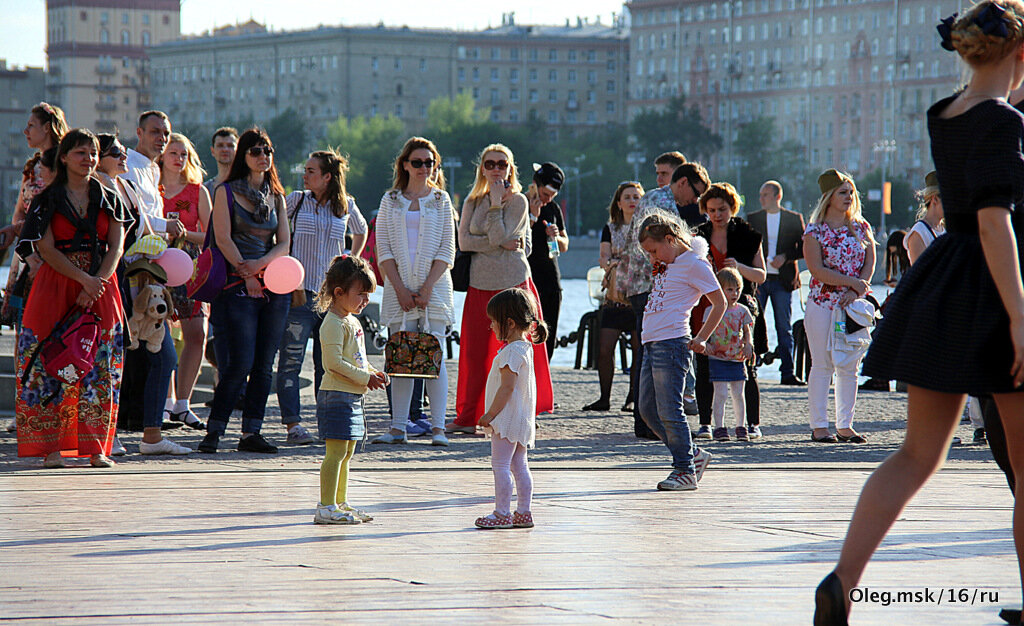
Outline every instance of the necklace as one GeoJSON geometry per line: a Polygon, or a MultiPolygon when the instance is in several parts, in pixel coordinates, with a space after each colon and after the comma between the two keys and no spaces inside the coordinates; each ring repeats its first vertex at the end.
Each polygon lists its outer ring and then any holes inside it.
{"type": "Polygon", "coordinates": [[[965,96],[966,92],[962,92],[960,96],[961,99],[965,101],[969,100],[987,98],[999,100],[1005,100],[1006,96],[1003,94],[990,94],[982,93],[978,94],[966,95],[965,96]]]}
{"type": "Polygon", "coordinates": [[[69,187],[66,186],[67,196],[72,206],[80,217],[84,216],[86,212],[89,200],[88,197],[88,190],[84,193],[84,198],[77,192],[69,187]]]}

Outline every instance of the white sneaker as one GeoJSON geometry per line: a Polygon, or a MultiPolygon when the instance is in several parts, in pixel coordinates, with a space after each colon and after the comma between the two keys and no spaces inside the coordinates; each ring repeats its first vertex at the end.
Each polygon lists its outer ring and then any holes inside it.
{"type": "Polygon", "coordinates": [[[165,437],[160,442],[154,443],[141,442],[139,446],[140,453],[144,455],[186,455],[192,452],[192,449],[178,444],[165,437]]]}
{"type": "Polygon", "coordinates": [[[657,484],[657,490],[685,491],[697,490],[697,482],[694,474],[685,474],[677,470],[670,473],[668,477],[657,484]]]}
{"type": "Polygon", "coordinates": [[[351,513],[338,508],[332,509],[327,506],[317,506],[313,522],[316,524],[359,524],[360,520],[351,513]]]}
{"type": "Polygon", "coordinates": [[[445,434],[443,432],[432,435],[431,446],[442,446],[446,447],[449,445],[449,441],[445,434]]]}
{"type": "Polygon", "coordinates": [[[127,450],[120,441],[118,436],[115,435],[113,442],[110,456],[116,457],[123,456],[127,455],[127,450]]]}
{"type": "Polygon", "coordinates": [[[696,482],[700,481],[712,457],[711,453],[702,448],[698,448],[694,457],[695,477],[696,482]]]}
{"type": "Polygon", "coordinates": [[[11,419],[6,425],[6,431],[9,432],[15,432],[17,429],[17,424],[16,419],[11,419]]]}

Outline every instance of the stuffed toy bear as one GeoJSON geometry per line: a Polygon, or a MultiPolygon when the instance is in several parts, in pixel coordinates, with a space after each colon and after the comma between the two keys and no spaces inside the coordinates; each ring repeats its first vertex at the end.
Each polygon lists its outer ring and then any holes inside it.
{"type": "Polygon", "coordinates": [[[165,332],[165,321],[171,314],[173,310],[173,302],[170,292],[165,286],[158,284],[149,284],[140,288],[139,293],[133,301],[133,313],[128,322],[129,331],[131,338],[129,349],[138,349],[140,341],[146,341],[148,350],[153,353],[157,353],[161,350],[165,332]]]}

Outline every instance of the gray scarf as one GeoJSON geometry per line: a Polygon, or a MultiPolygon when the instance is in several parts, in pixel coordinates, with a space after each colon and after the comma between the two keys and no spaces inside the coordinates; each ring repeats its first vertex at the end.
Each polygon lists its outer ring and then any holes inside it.
{"type": "Polygon", "coordinates": [[[265,223],[269,218],[271,208],[269,202],[271,196],[269,178],[265,176],[262,184],[259,190],[253,189],[249,184],[247,179],[235,179],[229,183],[232,192],[243,197],[249,201],[254,207],[253,218],[256,223],[265,223]]]}

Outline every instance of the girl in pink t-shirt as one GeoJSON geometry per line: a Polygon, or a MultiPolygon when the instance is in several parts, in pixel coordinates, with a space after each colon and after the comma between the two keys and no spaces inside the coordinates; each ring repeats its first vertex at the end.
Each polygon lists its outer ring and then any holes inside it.
{"type": "Polygon", "coordinates": [[[724,268],[716,274],[728,302],[728,306],[719,325],[709,337],[706,352],[709,358],[709,376],[714,388],[712,415],[714,421],[713,438],[717,441],[728,441],[729,437],[725,422],[725,404],[727,394],[732,396],[734,413],[736,417],[736,437],[738,441],[749,441],[745,425],[746,408],[744,394],[746,371],[744,363],[754,355],[753,340],[753,319],[748,309],[739,303],[743,282],[742,277],[735,268],[724,268]]]}
{"type": "Polygon", "coordinates": [[[708,244],[704,239],[693,237],[677,217],[660,212],[646,218],[641,224],[637,239],[652,260],[653,285],[644,314],[642,339],[644,354],[640,374],[638,400],[641,417],[668,447],[673,458],[670,476],[658,484],[658,490],[694,491],[712,455],[694,447],[683,407],[683,391],[692,351],[705,352],[705,343],[726,310],[726,299],[707,260],[708,244]],[[706,295],[712,304],[707,320],[696,337],[690,338],[689,318],[692,310],[702,295],[706,295]]]}

